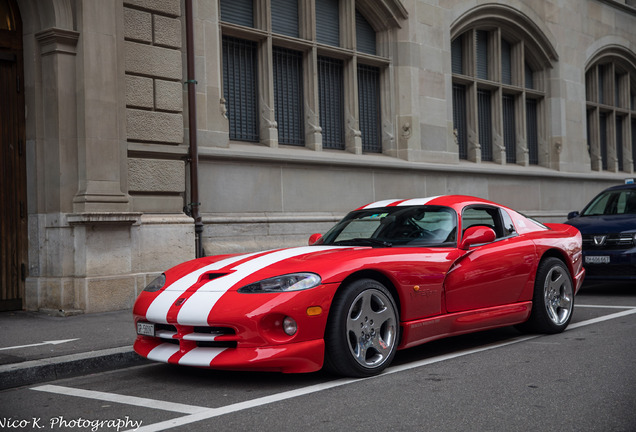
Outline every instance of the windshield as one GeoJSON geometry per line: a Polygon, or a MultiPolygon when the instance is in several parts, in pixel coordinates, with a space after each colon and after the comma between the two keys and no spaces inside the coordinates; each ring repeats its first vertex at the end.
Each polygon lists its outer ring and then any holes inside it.
{"type": "Polygon", "coordinates": [[[584,216],[609,215],[632,214],[636,214],[636,189],[623,189],[619,190],[611,190],[600,194],[584,209],[581,215],[584,216]]]}
{"type": "Polygon", "coordinates": [[[431,206],[410,206],[406,207],[390,207],[365,209],[352,212],[337,224],[321,239],[320,244],[333,245],[363,245],[384,247],[397,246],[455,246],[457,219],[455,211],[447,207],[431,206]]]}

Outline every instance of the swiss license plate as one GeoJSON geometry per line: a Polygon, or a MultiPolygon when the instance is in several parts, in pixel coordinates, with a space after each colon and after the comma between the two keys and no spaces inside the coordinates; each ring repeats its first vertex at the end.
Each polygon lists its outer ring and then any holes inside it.
{"type": "Polygon", "coordinates": [[[137,325],[137,334],[141,335],[150,336],[155,336],[155,328],[154,324],[145,322],[138,322],[137,325]]]}
{"type": "Polygon", "coordinates": [[[588,264],[609,264],[610,262],[610,256],[586,256],[585,259],[585,263],[588,264]]]}

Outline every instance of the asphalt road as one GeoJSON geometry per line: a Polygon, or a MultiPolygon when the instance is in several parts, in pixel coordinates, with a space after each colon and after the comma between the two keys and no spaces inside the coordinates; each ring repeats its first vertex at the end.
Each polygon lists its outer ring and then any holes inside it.
{"type": "Polygon", "coordinates": [[[573,321],[565,333],[547,336],[523,335],[511,327],[438,341],[398,353],[393,365],[382,376],[361,380],[340,379],[323,373],[295,375],[211,371],[157,364],[152,364],[0,392],[0,430],[183,431],[426,431],[569,431],[636,432],[636,287],[611,285],[584,288],[577,297],[573,321]]]}

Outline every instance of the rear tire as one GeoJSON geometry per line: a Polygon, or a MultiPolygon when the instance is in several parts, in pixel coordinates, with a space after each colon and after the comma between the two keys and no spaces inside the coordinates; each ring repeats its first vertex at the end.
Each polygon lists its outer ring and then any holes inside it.
{"type": "Polygon", "coordinates": [[[559,259],[550,257],[541,261],[538,268],[535,283],[532,308],[531,314],[527,322],[518,326],[519,330],[542,333],[552,334],[564,331],[571,320],[574,304],[574,295],[572,279],[566,265],[559,259]]]}
{"type": "Polygon", "coordinates": [[[355,377],[366,377],[379,374],[392,362],[397,348],[399,333],[399,312],[391,293],[380,283],[371,279],[360,279],[343,288],[333,301],[325,335],[326,352],[325,357],[325,365],[328,370],[340,375],[355,377]]]}

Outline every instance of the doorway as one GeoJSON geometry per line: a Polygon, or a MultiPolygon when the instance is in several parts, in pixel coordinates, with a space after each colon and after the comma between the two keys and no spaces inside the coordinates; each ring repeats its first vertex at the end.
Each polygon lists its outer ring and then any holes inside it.
{"type": "Polygon", "coordinates": [[[22,39],[22,27],[18,9],[15,0],[0,0],[0,105],[1,163],[0,190],[0,277],[0,311],[23,309],[24,286],[27,270],[27,245],[28,239],[27,226],[26,177],[25,108],[22,39]]]}

